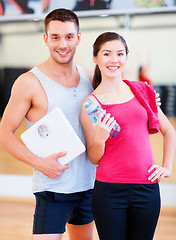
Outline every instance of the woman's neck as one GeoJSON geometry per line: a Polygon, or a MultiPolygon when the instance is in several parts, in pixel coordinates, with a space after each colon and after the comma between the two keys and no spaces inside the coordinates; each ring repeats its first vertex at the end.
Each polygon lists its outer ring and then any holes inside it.
{"type": "Polygon", "coordinates": [[[113,92],[117,94],[117,92],[120,92],[124,90],[126,86],[127,85],[123,82],[122,78],[107,79],[105,78],[103,79],[102,80],[99,86],[97,87],[102,91],[106,92],[113,93],[113,92]]]}
{"type": "Polygon", "coordinates": [[[93,93],[97,96],[102,103],[107,104],[122,103],[127,101],[133,98],[134,96],[133,92],[131,90],[127,84],[121,79],[111,80],[109,78],[107,82],[104,78],[103,80],[93,93]]]}

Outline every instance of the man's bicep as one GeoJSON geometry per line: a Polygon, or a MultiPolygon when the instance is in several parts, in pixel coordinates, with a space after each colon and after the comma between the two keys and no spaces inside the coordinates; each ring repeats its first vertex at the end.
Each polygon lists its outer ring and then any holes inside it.
{"type": "Polygon", "coordinates": [[[18,86],[18,84],[15,84],[12,88],[11,95],[8,103],[6,107],[2,118],[1,125],[2,125],[10,130],[15,131],[21,124],[24,118],[30,107],[31,103],[29,95],[26,93],[29,91],[25,90],[25,86],[18,86]]]}

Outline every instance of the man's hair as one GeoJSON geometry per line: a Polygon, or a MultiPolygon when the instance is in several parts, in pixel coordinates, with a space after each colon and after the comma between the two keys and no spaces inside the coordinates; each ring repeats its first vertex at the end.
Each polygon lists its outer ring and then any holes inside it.
{"type": "Polygon", "coordinates": [[[50,12],[45,18],[45,33],[47,33],[47,29],[48,25],[51,21],[55,21],[68,22],[66,21],[74,22],[77,28],[77,29],[79,33],[79,20],[76,14],[72,11],[68,9],[60,8],[58,9],[56,9],[50,12]]]}

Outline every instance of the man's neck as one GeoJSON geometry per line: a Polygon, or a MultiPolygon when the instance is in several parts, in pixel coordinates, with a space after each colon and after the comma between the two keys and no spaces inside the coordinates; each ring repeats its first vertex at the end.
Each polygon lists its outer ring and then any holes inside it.
{"type": "Polygon", "coordinates": [[[63,86],[67,88],[75,87],[78,85],[79,81],[79,74],[77,70],[76,65],[72,62],[71,62],[67,64],[58,64],[60,63],[55,64],[51,63],[48,58],[48,60],[38,66],[39,69],[46,75],[50,78],[58,83],[63,86]]]}

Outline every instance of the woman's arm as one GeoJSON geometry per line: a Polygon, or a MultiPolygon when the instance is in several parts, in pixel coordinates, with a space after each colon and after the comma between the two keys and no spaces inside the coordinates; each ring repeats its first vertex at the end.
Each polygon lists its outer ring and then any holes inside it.
{"type": "Polygon", "coordinates": [[[163,136],[163,161],[162,166],[159,166],[155,164],[150,167],[148,171],[150,172],[154,170],[155,168],[155,171],[149,176],[149,180],[154,181],[157,179],[160,181],[165,177],[169,177],[171,174],[172,170],[172,166],[176,148],[176,133],[173,127],[167,118],[161,110],[162,109],[158,108],[158,115],[160,123],[160,130],[163,136]]]}
{"type": "MultiPolygon", "coordinates": [[[[93,164],[98,164],[104,154],[105,150],[105,142],[108,138],[111,130],[115,123],[114,118],[110,118],[110,114],[106,115],[102,121],[101,119],[103,115],[104,115],[105,111],[101,112],[98,117],[97,119],[97,123],[96,124],[91,121],[88,116],[85,110],[84,101],[82,105],[81,114],[81,121],[83,129],[85,134],[87,149],[87,153],[90,160],[93,164]]],[[[87,97],[90,98],[92,97],[87,97]]]]}

